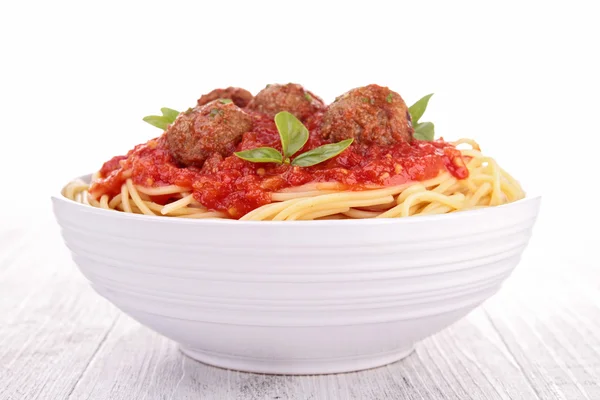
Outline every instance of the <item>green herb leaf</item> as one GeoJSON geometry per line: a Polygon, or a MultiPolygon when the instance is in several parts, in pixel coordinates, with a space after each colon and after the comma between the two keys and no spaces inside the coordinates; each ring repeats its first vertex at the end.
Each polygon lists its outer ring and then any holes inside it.
{"type": "Polygon", "coordinates": [[[223,104],[227,104],[232,103],[232,100],[227,98],[223,98],[225,99],[219,99],[219,102],[223,104]]]}
{"type": "Polygon", "coordinates": [[[290,157],[301,149],[307,142],[309,135],[308,129],[292,114],[286,111],[281,111],[275,117],[275,121],[281,140],[284,157],[290,157]]]}
{"type": "Polygon", "coordinates": [[[413,126],[416,126],[423,115],[427,107],[429,100],[433,94],[433,93],[423,97],[414,104],[409,108],[409,112],[411,116],[413,126]]]}
{"type": "Polygon", "coordinates": [[[386,96],[386,102],[391,103],[392,103],[393,96],[391,92],[386,96]]]}
{"type": "Polygon", "coordinates": [[[283,162],[283,158],[280,152],[273,148],[267,147],[262,147],[233,153],[236,155],[236,156],[244,160],[257,163],[267,163],[272,162],[280,164],[283,162]]]}
{"type": "Polygon", "coordinates": [[[315,165],[332,158],[338,155],[351,145],[354,139],[350,138],[336,143],[324,145],[304,153],[295,158],[292,162],[292,165],[296,166],[305,167],[315,165]]]}
{"type": "Polygon", "coordinates": [[[179,111],[174,110],[169,108],[164,107],[160,109],[164,117],[170,120],[171,123],[174,122],[178,115],[179,115],[179,111]]]}
{"type": "Polygon", "coordinates": [[[147,116],[143,118],[143,122],[144,121],[154,126],[163,130],[166,130],[169,124],[168,120],[165,117],[161,116],[147,116]]]}
{"type": "Polygon", "coordinates": [[[309,93],[305,92],[304,95],[305,99],[310,102],[314,99],[312,97],[309,93]]]}
{"type": "Polygon", "coordinates": [[[415,139],[428,141],[432,141],[435,135],[434,132],[434,124],[430,122],[424,122],[417,124],[414,128],[414,132],[413,136],[415,139]]]}
{"type": "Polygon", "coordinates": [[[142,120],[154,126],[163,130],[166,130],[169,125],[173,123],[179,114],[179,112],[175,110],[164,107],[166,108],[161,108],[162,116],[158,116],[154,115],[144,117],[142,120]]]}

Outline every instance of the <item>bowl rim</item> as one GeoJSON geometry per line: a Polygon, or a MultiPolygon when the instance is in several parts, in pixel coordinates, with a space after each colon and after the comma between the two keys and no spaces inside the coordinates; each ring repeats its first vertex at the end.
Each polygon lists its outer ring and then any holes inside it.
{"type": "MultiPolygon", "coordinates": [[[[226,224],[241,226],[283,226],[348,226],[359,225],[366,226],[371,225],[406,224],[444,220],[448,221],[472,216],[483,215],[518,207],[526,203],[541,203],[542,194],[527,195],[522,199],[502,205],[452,213],[407,217],[409,218],[379,218],[335,220],[301,221],[253,221],[226,219],[206,219],[178,218],[119,212],[104,209],[77,202],[67,198],[63,195],[62,190],[51,195],[51,201],[60,202],[79,208],[84,212],[132,221],[152,221],[157,222],[161,221],[165,224],[187,224],[205,226],[221,225],[226,224]]],[[[74,178],[88,181],[91,173],[74,178]]]]}

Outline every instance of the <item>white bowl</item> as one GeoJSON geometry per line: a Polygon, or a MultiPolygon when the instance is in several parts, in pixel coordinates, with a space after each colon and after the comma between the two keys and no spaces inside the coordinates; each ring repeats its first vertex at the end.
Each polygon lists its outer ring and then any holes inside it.
{"type": "Polygon", "coordinates": [[[54,211],[74,260],[96,291],[136,320],[178,343],[185,354],[204,363],[236,370],[280,374],[313,374],[346,372],[376,367],[399,360],[411,352],[415,343],[455,322],[495,293],[517,264],[529,240],[540,202],[540,197],[528,198],[502,206],[443,215],[397,219],[278,222],[259,222],[220,220],[195,220],[137,215],[99,209],[77,203],[58,195],[53,197],[54,211]]]}

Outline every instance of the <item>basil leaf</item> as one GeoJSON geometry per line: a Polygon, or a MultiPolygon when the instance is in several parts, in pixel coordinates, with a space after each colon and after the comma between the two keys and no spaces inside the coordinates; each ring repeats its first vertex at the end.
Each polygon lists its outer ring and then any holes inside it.
{"type": "Polygon", "coordinates": [[[430,122],[423,122],[425,123],[420,123],[415,126],[414,131],[413,137],[419,140],[432,141],[434,138],[434,124],[430,122]]]}
{"type": "Polygon", "coordinates": [[[179,115],[179,111],[176,111],[176,110],[164,107],[165,108],[161,108],[161,111],[163,115],[166,119],[170,121],[170,123],[174,122],[178,115],[179,115]]]}
{"type": "Polygon", "coordinates": [[[168,119],[163,116],[147,116],[143,118],[143,122],[144,121],[154,126],[163,130],[166,130],[168,126],[170,123],[168,119]]]}
{"type": "Polygon", "coordinates": [[[306,143],[309,136],[308,129],[292,114],[286,111],[281,111],[275,117],[275,121],[281,140],[284,157],[290,157],[301,149],[306,143]]]}
{"type": "Polygon", "coordinates": [[[413,126],[416,126],[424,113],[427,107],[429,100],[433,94],[433,93],[423,97],[414,104],[409,108],[409,112],[411,116],[413,126]]]}
{"type": "Polygon", "coordinates": [[[227,98],[222,98],[224,99],[219,99],[219,102],[223,104],[227,104],[232,103],[232,100],[227,98]]]}
{"type": "Polygon", "coordinates": [[[262,147],[233,153],[236,155],[236,156],[244,160],[257,163],[265,163],[272,162],[281,164],[283,162],[283,158],[281,154],[276,149],[268,147],[262,147]]]}
{"type": "Polygon", "coordinates": [[[324,145],[301,154],[293,160],[291,164],[295,166],[305,167],[312,166],[332,158],[338,155],[351,145],[354,139],[350,138],[336,143],[324,145]]]}
{"type": "Polygon", "coordinates": [[[161,108],[162,116],[158,116],[154,115],[144,117],[142,120],[154,126],[163,130],[167,129],[168,125],[173,123],[179,114],[179,112],[173,109],[168,108],[164,107],[165,108],[161,108]]]}

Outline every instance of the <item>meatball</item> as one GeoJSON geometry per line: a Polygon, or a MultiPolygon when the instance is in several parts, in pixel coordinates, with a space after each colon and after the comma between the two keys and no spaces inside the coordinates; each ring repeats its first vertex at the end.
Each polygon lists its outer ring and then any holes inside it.
{"type": "Polygon", "coordinates": [[[388,88],[372,84],[367,86],[353,89],[339,97],[328,108],[323,117],[321,128],[321,134],[325,138],[336,142],[353,137],[357,143],[376,144],[385,146],[404,141],[411,142],[414,133],[408,108],[400,95],[388,88]]]}
{"type": "Polygon", "coordinates": [[[298,84],[289,83],[285,85],[275,84],[268,85],[255,96],[249,104],[248,108],[274,117],[278,112],[287,111],[291,113],[301,120],[305,120],[316,112],[324,109],[325,106],[322,100],[310,92],[305,90],[302,86],[298,84]]]}
{"type": "Polygon", "coordinates": [[[215,153],[225,156],[231,155],[235,150],[236,145],[241,141],[243,134],[252,128],[252,118],[232,102],[225,104],[218,100],[202,105],[181,113],[165,133],[171,153],[178,162],[186,166],[202,167],[205,160],[215,153]]]}
{"type": "Polygon", "coordinates": [[[230,87],[224,89],[216,89],[208,93],[201,96],[197,102],[199,107],[214,100],[221,99],[231,99],[234,104],[241,108],[246,107],[251,100],[252,100],[253,96],[250,92],[242,88],[230,87]]]}

